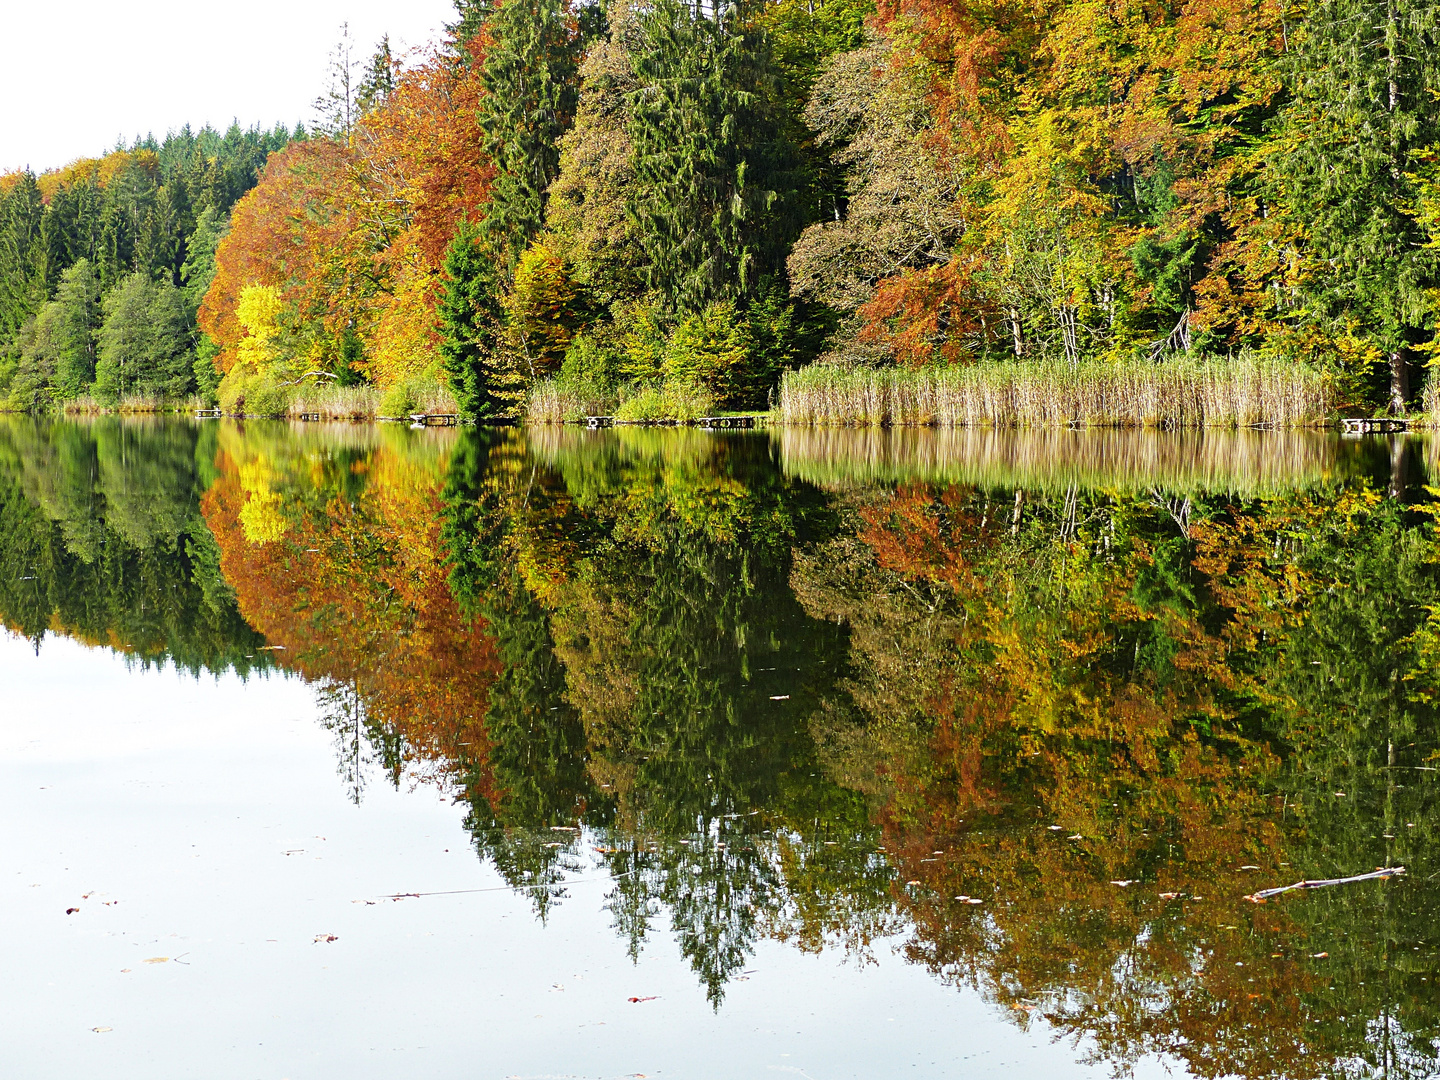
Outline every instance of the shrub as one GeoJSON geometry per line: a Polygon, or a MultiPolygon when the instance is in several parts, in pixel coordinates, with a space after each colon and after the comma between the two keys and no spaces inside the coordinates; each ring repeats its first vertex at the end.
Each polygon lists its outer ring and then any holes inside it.
{"type": "Polygon", "coordinates": [[[241,361],[234,366],[221,381],[217,391],[219,406],[226,414],[252,416],[278,416],[287,412],[289,405],[289,389],[274,382],[270,376],[257,372],[253,364],[241,361]]]}
{"type": "Polygon", "coordinates": [[[642,387],[632,396],[622,401],[614,414],[617,420],[636,422],[665,420],[688,421],[714,413],[716,405],[715,398],[705,387],[683,382],[668,382],[662,385],[642,387]]]}
{"type": "Polygon", "coordinates": [[[407,417],[416,412],[417,398],[409,380],[403,380],[393,384],[382,393],[378,404],[379,415],[383,417],[407,417]]]}

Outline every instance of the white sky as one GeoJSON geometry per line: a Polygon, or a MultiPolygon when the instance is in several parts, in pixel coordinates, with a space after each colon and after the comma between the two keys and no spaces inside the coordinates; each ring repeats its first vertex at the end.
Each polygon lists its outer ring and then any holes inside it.
{"type": "Polygon", "coordinates": [[[28,165],[37,172],[109,150],[121,134],[127,142],[151,131],[158,137],[188,122],[197,128],[208,122],[223,130],[234,117],[245,127],[312,120],[311,103],[324,87],[327,58],[345,21],[365,57],[384,33],[390,33],[392,45],[424,45],[455,15],[450,0],[242,0],[238,4],[188,0],[52,0],[48,3],[0,0],[0,173],[28,165]]]}

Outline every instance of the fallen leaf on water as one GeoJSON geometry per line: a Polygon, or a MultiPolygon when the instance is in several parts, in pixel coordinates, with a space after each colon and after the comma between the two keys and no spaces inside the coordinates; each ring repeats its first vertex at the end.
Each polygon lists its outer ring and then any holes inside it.
{"type": "Polygon", "coordinates": [[[108,1026],[100,1026],[90,1029],[96,1033],[105,1033],[110,1032],[114,1029],[108,1026]]]}
{"type": "Polygon", "coordinates": [[[1239,869],[1243,871],[1250,870],[1257,870],[1261,868],[1259,866],[1251,865],[1242,865],[1239,869]]]}
{"type": "Polygon", "coordinates": [[[72,908],[67,908],[65,913],[68,915],[76,913],[79,911],[79,907],[70,907],[72,908]]]}
{"type": "Polygon", "coordinates": [[[338,937],[332,934],[321,934],[315,936],[313,943],[327,943],[337,941],[338,937]]]}
{"type": "Polygon", "coordinates": [[[1177,892],[1165,892],[1159,894],[1159,898],[1166,900],[1178,899],[1181,894],[1177,892]]]}
{"type": "Polygon", "coordinates": [[[1052,825],[1046,828],[1050,831],[1062,831],[1063,827],[1059,825],[1052,825]]]}
{"type": "Polygon", "coordinates": [[[776,695],[770,697],[770,700],[774,700],[778,701],[783,700],[789,700],[791,696],[787,695],[776,695]]]}
{"type": "Polygon", "coordinates": [[[1074,834],[1067,837],[1067,839],[1074,840],[1079,840],[1084,839],[1083,834],[1074,834]]]}
{"type": "Polygon", "coordinates": [[[1136,879],[1131,879],[1127,880],[1115,880],[1108,882],[1111,884],[1120,887],[1127,887],[1136,883],[1136,879]]]}
{"type": "Polygon", "coordinates": [[[656,1000],[659,996],[649,996],[645,997],[631,997],[627,1000],[631,1003],[638,1003],[652,1000],[656,1000]]]}
{"type": "Polygon", "coordinates": [[[154,957],[145,959],[143,962],[147,964],[158,964],[168,962],[170,958],[168,957],[154,957]]]}
{"type": "Polygon", "coordinates": [[[917,886],[922,883],[918,880],[911,880],[906,882],[906,886],[917,886]]]}
{"type": "Polygon", "coordinates": [[[121,968],[120,973],[131,973],[132,969],[126,969],[122,969],[121,968]]]}
{"type": "Polygon", "coordinates": [[[975,905],[982,904],[983,900],[976,898],[970,898],[967,902],[970,904],[975,905]]]}
{"type": "Polygon", "coordinates": [[[1328,958],[1328,952],[1319,952],[1321,953],[1312,954],[1312,958],[1328,958]]]}

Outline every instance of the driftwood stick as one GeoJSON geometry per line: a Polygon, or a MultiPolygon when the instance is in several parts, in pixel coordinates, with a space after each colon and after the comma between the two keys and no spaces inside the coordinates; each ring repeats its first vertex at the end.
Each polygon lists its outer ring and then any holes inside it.
{"type": "Polygon", "coordinates": [[[1346,884],[1369,880],[1384,879],[1403,875],[1407,872],[1404,866],[1377,869],[1373,872],[1343,878],[1316,880],[1304,880],[1287,886],[1263,890],[1246,896],[1245,899],[1257,903],[1262,903],[1272,897],[1296,890],[1305,890],[1346,884]]]}

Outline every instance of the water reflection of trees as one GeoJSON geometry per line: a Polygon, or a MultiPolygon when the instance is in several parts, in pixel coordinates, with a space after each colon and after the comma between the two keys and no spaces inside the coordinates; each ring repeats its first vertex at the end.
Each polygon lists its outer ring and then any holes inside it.
{"type": "Polygon", "coordinates": [[[974,986],[1023,1025],[1042,1017],[1118,1067],[1164,1053],[1201,1075],[1422,1074],[1432,1067],[1432,885],[1422,879],[1430,844],[1436,655],[1440,648],[1434,539],[1425,515],[1384,496],[1388,481],[1318,477],[1293,491],[1177,492],[1147,474],[1143,487],[845,484],[831,494],[783,475],[764,440],[635,432],[603,435],[497,432],[464,435],[438,452],[397,439],[339,459],[246,437],[224,445],[207,509],[247,616],[290,651],[283,662],[350,693],[345,749],[446,781],[464,798],[477,849],[546,916],[576,876],[612,875],[607,907],[632,956],[666,926],[716,1004],[765,937],[857,955],[902,934],[904,954],[948,981],[974,986]],[[1242,897],[1262,885],[1405,862],[1411,878],[1252,905],[1242,897]]]}
{"type": "Polygon", "coordinates": [[[37,642],[49,631],[118,650],[144,664],[168,660],[191,672],[235,669],[243,674],[269,666],[262,639],[240,617],[234,592],[219,570],[219,550],[200,513],[199,500],[209,479],[208,462],[213,455],[213,430],[172,423],[132,424],[111,418],[85,423],[0,415],[0,625],[37,642]]]}
{"type": "Polygon", "coordinates": [[[64,425],[24,420],[0,426],[0,616],[30,635],[50,628],[204,666],[275,661],[314,682],[348,792],[359,799],[367,775],[442,783],[462,800],[477,849],[546,916],[577,876],[610,875],[607,905],[624,946],[636,957],[658,930],[669,930],[716,1004],[765,938],[865,958],[878,941],[954,984],[973,986],[1023,1026],[1042,1018],[1120,1069],[1157,1052],[1204,1076],[1432,1075],[1436,1070],[1434,842],[1440,645],[1437,552],[1428,504],[1403,505],[1387,454],[1310,448],[1304,484],[1230,485],[1204,461],[1175,486],[1133,461],[1124,483],[1070,475],[1048,486],[1028,457],[1023,489],[985,473],[902,483],[851,477],[822,489],[784,474],[765,439],[665,432],[416,434],[401,429],[64,425]],[[1408,878],[1246,903],[1256,887],[1402,864],[1408,878]]]}
{"type": "Polygon", "coordinates": [[[1260,501],[1197,497],[1187,539],[1167,509],[1149,497],[1064,493],[1013,502],[1013,493],[949,487],[854,495],[847,507],[855,526],[798,562],[793,585],[811,612],[852,626],[852,679],[815,727],[837,777],[883,776],[885,837],[909,880],[910,956],[945,977],[974,985],[1026,1023],[1032,1015],[1096,1040],[1097,1055],[1122,1066],[1154,1051],[1182,1059],[1197,1075],[1430,1075],[1435,1071],[1431,884],[1422,880],[1427,834],[1399,826],[1433,819],[1433,783],[1404,781],[1436,754],[1435,713],[1423,683],[1427,622],[1436,597],[1435,539],[1424,519],[1363,484],[1260,501]],[[1402,885],[1353,887],[1254,906],[1242,899],[1257,883],[1334,876],[1404,862],[1416,873],[1402,885]]]}

